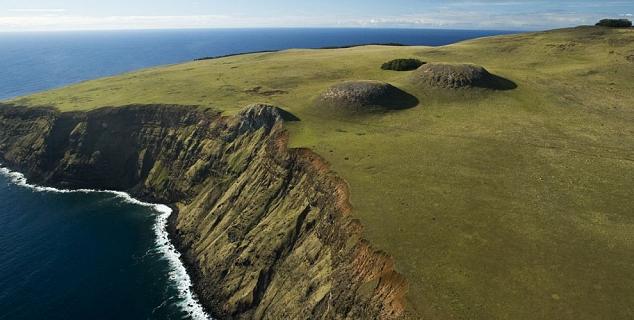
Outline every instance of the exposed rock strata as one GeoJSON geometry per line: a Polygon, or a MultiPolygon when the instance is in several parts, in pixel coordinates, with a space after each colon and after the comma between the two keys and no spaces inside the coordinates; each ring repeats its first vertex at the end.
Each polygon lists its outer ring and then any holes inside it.
{"type": "Polygon", "coordinates": [[[51,109],[30,109],[0,105],[0,157],[5,164],[26,174],[31,181],[41,184],[67,188],[84,187],[123,190],[145,200],[172,204],[178,210],[171,221],[171,232],[195,281],[195,290],[215,317],[230,319],[390,319],[402,317],[406,282],[393,268],[392,260],[383,253],[374,251],[368,243],[360,238],[360,224],[351,218],[347,184],[333,174],[319,156],[306,149],[289,149],[280,114],[274,106],[251,106],[237,116],[225,117],[212,110],[173,106],[132,106],[117,108],[104,108],[84,113],[61,113],[51,109]]]}

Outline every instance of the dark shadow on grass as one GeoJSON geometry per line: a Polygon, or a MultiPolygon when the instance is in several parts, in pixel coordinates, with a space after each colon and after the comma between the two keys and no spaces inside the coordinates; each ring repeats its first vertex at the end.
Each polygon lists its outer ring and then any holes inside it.
{"type": "Polygon", "coordinates": [[[504,91],[516,89],[519,86],[511,80],[497,75],[491,74],[489,79],[486,82],[488,83],[484,86],[479,86],[477,83],[473,86],[480,87],[495,90],[504,91]]]}
{"type": "Polygon", "coordinates": [[[278,111],[283,120],[287,122],[295,122],[300,121],[302,120],[293,114],[285,110],[278,107],[278,111]]]}
{"type": "Polygon", "coordinates": [[[395,88],[396,90],[386,97],[380,102],[380,106],[384,107],[387,110],[400,110],[409,109],[417,106],[420,102],[418,98],[398,88],[395,88]]]}

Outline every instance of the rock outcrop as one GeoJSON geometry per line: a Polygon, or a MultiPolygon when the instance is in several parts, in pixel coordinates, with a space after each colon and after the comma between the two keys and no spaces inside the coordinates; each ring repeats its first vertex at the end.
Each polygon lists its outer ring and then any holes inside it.
{"type": "Polygon", "coordinates": [[[170,231],[194,280],[196,292],[211,313],[221,319],[393,319],[403,317],[406,282],[394,269],[393,262],[386,254],[374,250],[361,236],[361,224],[351,217],[347,184],[332,173],[323,159],[307,149],[289,149],[280,111],[272,106],[252,105],[236,116],[223,116],[214,110],[180,106],[129,106],[117,108],[103,108],[87,112],[62,113],[46,108],[25,108],[0,105],[0,159],[9,167],[22,171],[34,183],[66,188],[88,188],[122,190],[144,200],[169,204],[176,209],[170,223],[170,231]]]}

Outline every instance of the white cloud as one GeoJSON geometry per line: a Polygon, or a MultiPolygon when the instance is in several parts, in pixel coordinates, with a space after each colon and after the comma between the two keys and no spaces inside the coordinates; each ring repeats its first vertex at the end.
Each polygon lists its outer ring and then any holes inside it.
{"type": "Polygon", "coordinates": [[[33,13],[59,13],[68,11],[66,9],[56,8],[18,8],[16,9],[8,9],[9,12],[33,13]]]}
{"type": "Polygon", "coordinates": [[[405,15],[374,17],[334,16],[288,16],[254,17],[222,15],[147,16],[81,16],[50,12],[33,15],[8,16],[0,17],[0,31],[47,31],[70,30],[108,30],[131,29],[193,28],[250,27],[310,27],[329,26],[352,27],[403,27],[436,28],[493,29],[515,29],[519,30],[544,29],[573,26],[584,24],[593,24],[603,16],[581,13],[546,13],[500,14],[486,13],[479,11],[440,10],[435,12],[405,15]]]}
{"type": "Polygon", "coordinates": [[[362,19],[358,19],[351,21],[342,21],[343,24],[355,24],[359,26],[369,26],[384,27],[391,26],[433,28],[441,27],[446,28],[489,29],[517,29],[521,30],[558,28],[588,24],[594,24],[600,16],[589,14],[555,13],[500,14],[489,14],[474,11],[472,12],[467,11],[465,12],[447,12],[424,14],[416,14],[401,16],[362,19]]]}
{"type": "Polygon", "coordinates": [[[228,16],[216,15],[172,16],[107,16],[103,17],[85,16],[59,15],[50,14],[46,15],[24,16],[10,16],[0,17],[0,30],[5,31],[49,31],[72,30],[106,30],[129,29],[148,29],[171,28],[196,28],[220,26],[227,24],[231,24],[232,19],[228,16]]]}

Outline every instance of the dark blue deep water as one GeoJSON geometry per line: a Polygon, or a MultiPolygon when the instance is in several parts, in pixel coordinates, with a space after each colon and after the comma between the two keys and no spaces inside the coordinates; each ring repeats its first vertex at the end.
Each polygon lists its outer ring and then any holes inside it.
{"type": "MultiPolygon", "coordinates": [[[[114,194],[85,192],[65,193],[47,191],[16,185],[6,173],[0,176],[0,320],[12,319],[186,319],[201,313],[188,290],[187,276],[166,239],[160,223],[165,221],[165,213],[114,194]]],[[[350,45],[368,43],[399,43],[413,45],[443,45],[471,38],[510,33],[501,31],[469,31],[398,29],[243,29],[239,30],[200,30],[42,33],[0,33],[0,100],[82,81],[156,65],[176,63],[203,57],[253,51],[350,45]]]]}
{"type": "Polygon", "coordinates": [[[88,191],[73,192],[25,185],[17,173],[9,173],[3,168],[0,172],[0,319],[166,319],[205,318],[204,312],[193,300],[188,288],[190,283],[164,228],[169,208],[141,203],[121,193],[117,194],[88,191]]]}

